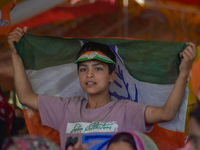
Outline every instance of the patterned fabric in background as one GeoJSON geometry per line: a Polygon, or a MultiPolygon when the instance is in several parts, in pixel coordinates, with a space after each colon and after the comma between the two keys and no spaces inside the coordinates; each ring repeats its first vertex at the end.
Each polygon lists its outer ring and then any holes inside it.
{"type": "Polygon", "coordinates": [[[3,147],[3,150],[5,150],[9,147],[11,146],[15,148],[16,150],[20,149],[21,150],[61,150],[57,145],[50,141],[42,137],[35,135],[23,135],[21,136],[14,136],[5,140],[3,147]]]}
{"type": "Polygon", "coordinates": [[[12,106],[6,101],[4,97],[0,94],[0,118],[4,123],[5,124],[8,135],[11,135],[12,126],[13,122],[14,114],[14,110],[12,106]]]}

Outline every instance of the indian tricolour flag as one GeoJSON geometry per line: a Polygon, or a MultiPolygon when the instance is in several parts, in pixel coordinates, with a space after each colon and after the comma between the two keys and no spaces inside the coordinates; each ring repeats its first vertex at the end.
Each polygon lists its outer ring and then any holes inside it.
{"type": "MultiPolygon", "coordinates": [[[[108,38],[87,38],[83,39],[71,38],[70,39],[66,38],[37,36],[25,34],[19,44],[16,44],[17,51],[22,59],[27,73],[32,85],[34,91],[39,94],[66,97],[81,95],[87,97],[86,93],[80,87],[75,61],[76,55],[81,47],[86,42],[91,41],[106,44],[111,48],[116,55],[117,60],[116,69],[117,76],[115,81],[110,86],[110,95],[112,99],[119,100],[129,100],[140,103],[157,106],[163,106],[169,95],[179,74],[179,63],[180,65],[179,53],[185,49],[186,44],[182,42],[145,41],[130,39],[108,38]]],[[[186,86],[184,98],[176,116],[172,121],[154,125],[154,129],[148,134],[156,143],[161,150],[174,150],[184,145],[185,116],[187,107],[188,91],[186,86]]],[[[52,132],[50,128],[45,127],[41,127],[41,123],[38,112],[24,108],[24,110],[29,131],[32,134],[38,134],[46,136],[46,137],[59,143],[56,139],[58,138],[58,133],[52,132]]]]}

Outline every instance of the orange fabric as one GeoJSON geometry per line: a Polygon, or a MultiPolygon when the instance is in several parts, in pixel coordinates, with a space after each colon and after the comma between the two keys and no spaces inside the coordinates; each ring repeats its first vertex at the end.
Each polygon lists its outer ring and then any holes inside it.
{"type": "Polygon", "coordinates": [[[191,68],[190,73],[188,85],[189,89],[188,104],[186,115],[185,128],[185,133],[186,137],[188,133],[187,131],[188,125],[187,126],[189,119],[189,113],[193,110],[194,104],[196,104],[197,100],[196,102],[196,95],[198,87],[200,87],[200,62],[197,61],[200,61],[200,46],[197,46],[197,54],[195,60],[194,59],[192,70],[191,68]],[[192,76],[193,73],[193,78],[192,76]]]}
{"type": "MultiPolygon", "coordinates": [[[[160,127],[156,124],[155,124],[153,129],[150,133],[146,133],[149,137],[153,139],[153,140],[156,144],[157,145],[159,150],[175,150],[179,148],[184,147],[185,134],[182,132],[171,131],[160,127]]],[[[60,146],[60,142],[59,133],[53,129],[49,127],[45,126],[42,126],[39,114],[39,112],[37,111],[27,109],[23,109],[26,122],[28,129],[30,134],[34,134],[42,136],[52,141],[58,145],[60,146]]]]}
{"type": "Polygon", "coordinates": [[[189,78],[188,86],[189,90],[188,101],[186,114],[185,127],[185,135],[187,136],[188,135],[188,131],[186,130],[188,130],[188,126],[189,116],[190,113],[193,109],[195,103],[196,105],[196,96],[195,98],[194,93],[192,89],[191,80],[191,75],[189,78]]]}
{"type": "Polygon", "coordinates": [[[28,26],[29,28],[34,27],[35,27],[58,21],[69,20],[76,19],[78,18],[87,16],[92,14],[92,16],[99,15],[105,13],[118,11],[118,7],[116,3],[113,4],[104,0],[105,1],[98,1],[94,3],[89,3],[84,5],[69,7],[67,7],[67,9],[64,7],[57,7],[53,8],[35,16],[30,18],[31,19],[26,20],[14,25],[12,28],[12,30],[19,26],[20,27],[28,26]]]}
{"type": "Polygon", "coordinates": [[[8,33],[10,32],[11,23],[10,18],[10,12],[15,5],[15,2],[11,2],[9,3],[3,7],[0,13],[0,34],[1,36],[5,36],[9,34],[8,33]]]}
{"type": "Polygon", "coordinates": [[[89,56],[91,54],[96,52],[101,55],[105,57],[110,58],[106,56],[106,55],[99,51],[90,51],[88,52],[83,53],[80,57],[85,56],[83,55],[88,55],[89,56]]]}
{"type": "Polygon", "coordinates": [[[193,66],[191,70],[192,88],[193,91],[196,98],[197,93],[200,88],[200,60],[198,60],[193,66]]]}
{"type": "Polygon", "coordinates": [[[28,128],[29,134],[39,135],[46,138],[55,143],[59,146],[60,146],[60,139],[59,132],[51,128],[46,126],[42,126],[42,125],[39,113],[38,111],[27,109],[23,109],[25,119],[27,127],[28,128]]]}
{"type": "Polygon", "coordinates": [[[155,124],[153,129],[150,133],[146,133],[146,135],[148,135],[156,144],[159,150],[174,150],[178,149],[182,147],[184,147],[185,135],[185,133],[183,132],[171,131],[158,126],[159,125],[155,124]]]}

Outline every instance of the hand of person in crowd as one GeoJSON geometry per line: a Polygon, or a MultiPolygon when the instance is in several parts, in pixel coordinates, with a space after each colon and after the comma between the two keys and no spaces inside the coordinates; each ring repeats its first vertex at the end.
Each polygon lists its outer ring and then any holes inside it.
{"type": "Polygon", "coordinates": [[[13,53],[17,53],[16,48],[15,50],[14,42],[17,42],[18,43],[21,39],[25,32],[26,33],[28,29],[29,28],[25,26],[22,30],[22,28],[18,27],[11,32],[9,33],[8,38],[8,43],[10,47],[13,52],[13,53]]]}
{"type": "Polygon", "coordinates": [[[66,149],[69,150],[87,150],[85,147],[84,148],[82,144],[79,140],[74,146],[70,146],[66,149]]]}
{"type": "Polygon", "coordinates": [[[191,68],[193,62],[196,56],[196,48],[195,44],[191,42],[187,42],[186,44],[188,45],[183,52],[180,53],[180,57],[183,59],[181,59],[181,63],[179,67],[180,73],[180,75],[188,75],[191,68]]]}

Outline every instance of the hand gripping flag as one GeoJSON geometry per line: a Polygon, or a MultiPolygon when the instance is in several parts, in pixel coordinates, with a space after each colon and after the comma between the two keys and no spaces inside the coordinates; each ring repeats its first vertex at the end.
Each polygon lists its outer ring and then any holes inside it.
{"type": "Polygon", "coordinates": [[[8,35],[8,34],[10,31],[11,24],[10,17],[10,12],[13,8],[15,6],[15,2],[11,2],[9,3],[4,6],[3,7],[0,11],[0,36],[4,36],[8,35]]]}
{"type": "MultiPolygon", "coordinates": [[[[179,63],[180,65],[179,53],[185,49],[186,44],[182,42],[143,41],[141,40],[128,39],[110,38],[92,38],[80,39],[72,38],[44,37],[25,34],[19,44],[16,44],[16,48],[23,62],[33,89],[37,94],[67,97],[81,95],[86,97],[85,93],[81,88],[79,84],[77,70],[75,62],[76,55],[84,42],[91,41],[106,44],[111,48],[116,55],[117,59],[116,68],[116,72],[117,76],[115,81],[110,86],[109,94],[113,100],[121,100],[123,99],[155,106],[163,106],[169,95],[179,74],[179,63]]],[[[153,129],[148,135],[155,141],[159,149],[164,150],[173,150],[184,146],[184,142],[185,116],[187,107],[188,93],[188,89],[186,86],[184,97],[178,112],[173,120],[169,122],[156,124],[153,129]]],[[[24,109],[26,120],[30,134],[41,134],[54,141],[58,138],[58,134],[51,129],[46,127],[42,127],[38,112],[29,109],[24,106],[24,109]]]]}

